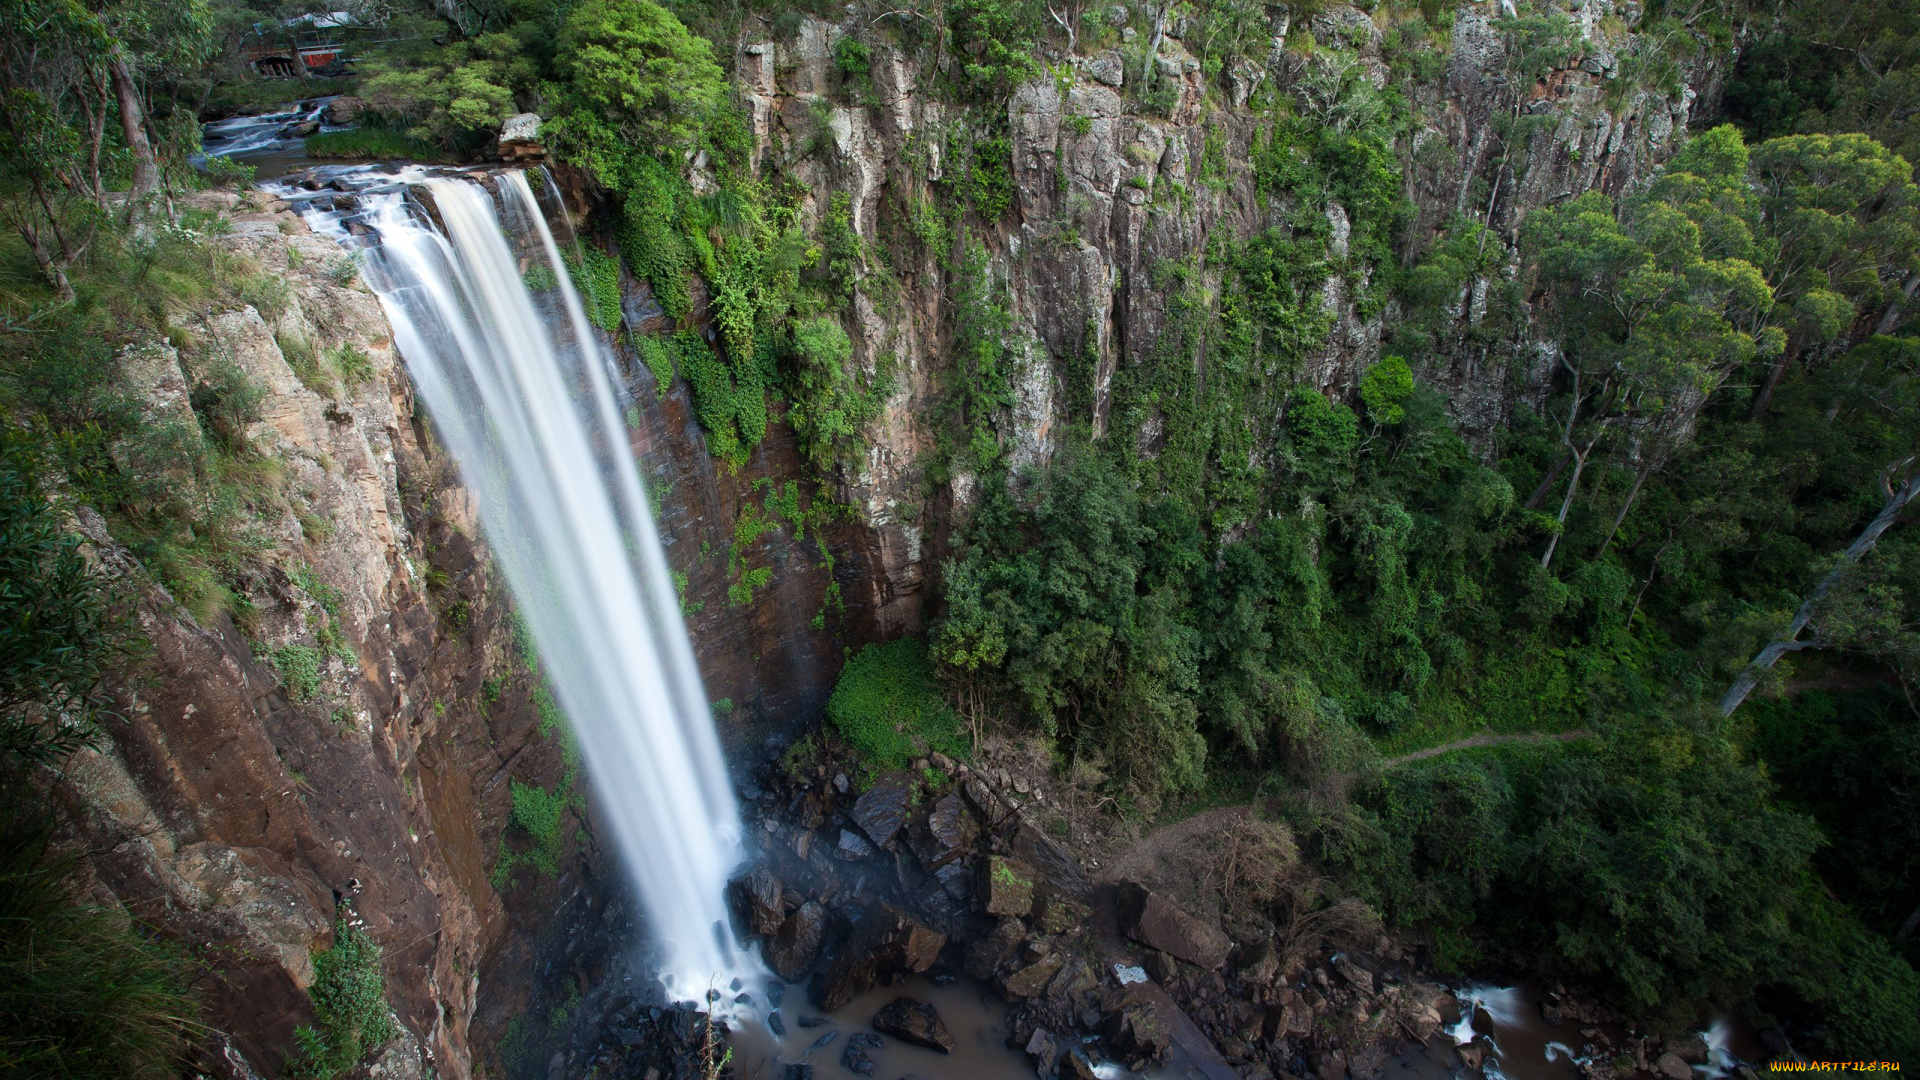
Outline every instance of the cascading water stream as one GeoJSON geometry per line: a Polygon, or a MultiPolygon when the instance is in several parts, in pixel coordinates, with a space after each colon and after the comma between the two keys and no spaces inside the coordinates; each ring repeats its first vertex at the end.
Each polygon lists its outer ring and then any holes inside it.
{"type": "MultiPolygon", "coordinates": [[[[478,502],[482,524],[539,650],[545,672],[574,729],[593,792],[658,944],[657,970],[678,999],[702,999],[708,988],[757,967],[728,932],[723,896],[728,876],[744,857],[739,816],[669,571],[618,408],[610,368],[523,172],[498,174],[499,201],[476,179],[414,173],[403,176],[436,210],[444,234],[427,223],[400,184],[360,194],[356,217],[378,240],[366,249],[366,271],[393,325],[398,346],[441,437],[478,502]],[[552,269],[558,290],[537,296],[526,285],[511,236],[531,263],[552,269]]],[[[315,224],[354,244],[339,221],[314,214],[315,224]]]]}

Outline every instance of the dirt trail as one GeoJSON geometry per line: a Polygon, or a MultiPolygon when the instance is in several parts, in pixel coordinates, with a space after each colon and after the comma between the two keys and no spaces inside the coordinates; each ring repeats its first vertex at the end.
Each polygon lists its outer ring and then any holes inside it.
{"type": "MultiPolygon", "coordinates": [[[[1252,814],[1253,806],[1242,804],[1211,809],[1151,831],[1123,849],[1116,857],[1097,868],[1094,875],[1098,882],[1137,880],[1151,872],[1165,860],[1196,840],[1252,814]]],[[[1591,737],[1591,732],[1583,729],[1557,733],[1497,734],[1483,733],[1380,761],[1376,767],[1385,770],[1459,750],[1513,743],[1567,742],[1591,737]]]]}
{"type": "Polygon", "coordinates": [[[1380,763],[1380,768],[1389,769],[1413,762],[1427,759],[1457,750],[1513,743],[1567,742],[1591,737],[1591,732],[1582,729],[1557,733],[1493,734],[1483,733],[1385,760],[1380,763]]]}

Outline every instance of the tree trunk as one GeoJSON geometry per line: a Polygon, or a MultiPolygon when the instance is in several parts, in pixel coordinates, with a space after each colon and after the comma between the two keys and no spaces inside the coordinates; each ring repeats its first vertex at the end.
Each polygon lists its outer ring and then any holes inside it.
{"type": "Polygon", "coordinates": [[[1551,538],[1541,560],[1542,569],[1548,569],[1559,542],[1586,463],[1599,438],[1597,433],[1584,448],[1574,449],[1570,447],[1574,462],[1574,470],[1568,484],[1565,497],[1557,515],[1557,521],[1562,531],[1557,531],[1551,538]]]}
{"type": "Polygon", "coordinates": [[[1738,708],[1769,669],[1787,652],[1818,646],[1817,640],[1804,642],[1797,640],[1813,616],[1820,602],[1847,570],[1873,549],[1881,535],[1890,528],[1906,505],[1920,492],[1920,470],[1910,476],[1897,488],[1892,487],[1891,477],[1898,470],[1912,465],[1914,459],[1910,458],[1888,469],[1888,499],[1882,510],[1843,554],[1842,560],[1813,590],[1797,611],[1784,635],[1765,646],[1739,675],[1719,702],[1722,715],[1729,715],[1738,708]]]}
{"type": "Polygon", "coordinates": [[[1597,559],[1605,555],[1621,527],[1645,481],[1652,471],[1652,465],[1649,461],[1639,470],[1622,506],[1616,515],[1609,532],[1595,557],[1597,559]]]}
{"type": "Polygon", "coordinates": [[[1909,273],[1902,288],[1902,295],[1891,302],[1876,327],[1876,333],[1880,335],[1889,335],[1897,328],[1904,303],[1911,300],[1920,285],[1920,271],[1914,271],[1909,273]]]}
{"type": "Polygon", "coordinates": [[[1537,511],[1544,502],[1554,483],[1572,459],[1571,451],[1565,453],[1555,462],[1525,503],[1523,508],[1529,511],[1537,511]]]}
{"type": "MultiPolygon", "coordinates": [[[[290,27],[285,29],[286,38],[297,75],[303,82],[308,81],[311,77],[302,57],[299,48],[297,32],[294,28],[290,27]]],[[[457,9],[457,5],[449,5],[451,9],[457,9]]]]}
{"type": "Polygon", "coordinates": [[[1163,3],[1156,9],[1154,26],[1143,64],[1142,79],[1142,94],[1151,91],[1159,49],[1164,38],[1169,6],[1163,3]]]}
{"type": "Polygon", "coordinates": [[[1747,419],[1749,423],[1759,420],[1764,414],[1769,406],[1772,397],[1784,378],[1788,362],[1787,356],[1783,353],[1770,367],[1766,378],[1750,409],[1747,419]]]}
{"type": "Polygon", "coordinates": [[[133,159],[134,170],[129,196],[129,214],[134,205],[151,193],[158,185],[158,170],[151,144],[145,131],[143,112],[136,87],[122,52],[116,50],[111,57],[109,65],[122,131],[133,159]]]}

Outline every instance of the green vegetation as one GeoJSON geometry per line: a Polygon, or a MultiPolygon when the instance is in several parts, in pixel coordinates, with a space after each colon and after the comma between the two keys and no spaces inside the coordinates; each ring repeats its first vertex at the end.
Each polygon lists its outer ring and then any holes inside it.
{"type": "Polygon", "coordinates": [[[447,160],[448,155],[437,146],[406,132],[375,126],[364,126],[341,131],[323,132],[307,137],[303,144],[307,157],[319,159],[371,160],[408,160],[430,162],[447,160]]]}
{"type": "Polygon", "coordinates": [[[826,714],[835,731],[846,740],[868,765],[877,769],[903,768],[914,755],[937,750],[959,758],[965,756],[962,723],[939,691],[924,642],[907,637],[891,643],[868,645],[847,661],[829,701],[826,714]]]}
{"type": "Polygon", "coordinates": [[[565,812],[573,803],[565,788],[552,792],[513,779],[511,783],[512,808],[509,823],[531,839],[532,846],[524,852],[514,852],[504,849],[493,871],[493,882],[496,888],[504,888],[516,868],[523,864],[549,877],[558,873],[558,861],[563,852],[565,812]]]}
{"type": "Polygon", "coordinates": [[[73,752],[100,741],[100,721],[114,715],[111,675],[137,654],[132,625],[96,564],[81,553],[81,538],[67,530],[42,476],[59,462],[44,459],[24,432],[11,427],[0,436],[0,924],[8,928],[0,937],[0,1066],[10,1073],[94,1080],[159,1080],[181,1074],[198,1014],[185,957],[176,946],[156,938],[117,906],[97,907],[77,881],[75,857],[50,851],[52,808],[45,792],[47,770],[59,767],[73,752]]]}
{"type": "MultiPolygon", "coordinates": [[[[182,1074],[197,1012],[183,955],[169,944],[152,939],[120,909],[96,907],[81,895],[72,878],[74,859],[49,853],[47,829],[27,819],[39,816],[39,808],[28,809],[10,787],[0,834],[0,924],[8,928],[0,937],[0,1068],[15,1076],[54,1076],[79,1080],[167,1080],[182,1074]]],[[[8,784],[19,783],[15,759],[8,758],[8,784]]]]}
{"type": "Polygon", "coordinates": [[[287,1074],[297,1080],[332,1080],[345,1074],[383,1047],[397,1032],[386,996],[380,946],[357,923],[350,907],[345,907],[336,918],[332,945],[314,954],[314,980],[307,992],[316,1018],[315,1026],[299,1028],[295,1034],[296,1051],[288,1063],[287,1074]]]}

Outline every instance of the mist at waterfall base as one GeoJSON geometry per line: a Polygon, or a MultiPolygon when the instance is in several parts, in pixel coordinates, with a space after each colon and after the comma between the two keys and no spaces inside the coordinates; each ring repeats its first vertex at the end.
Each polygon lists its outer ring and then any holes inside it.
{"type": "MultiPolygon", "coordinates": [[[[569,719],[598,809],[644,912],[657,954],[651,965],[674,998],[705,1001],[707,991],[760,968],[729,931],[723,893],[728,877],[744,857],[740,819],[669,571],[627,436],[610,361],[595,336],[525,172],[497,173],[498,198],[476,179],[412,170],[359,194],[356,218],[379,242],[366,247],[365,273],[385,306],[399,349],[438,432],[474,497],[495,562],[505,573],[550,685],[569,719]],[[550,267],[559,286],[536,296],[522,278],[528,266],[550,267]],[[431,201],[445,232],[433,228],[407,189],[431,201]]],[[[353,245],[342,223],[315,215],[315,223],[353,245]]]]}

